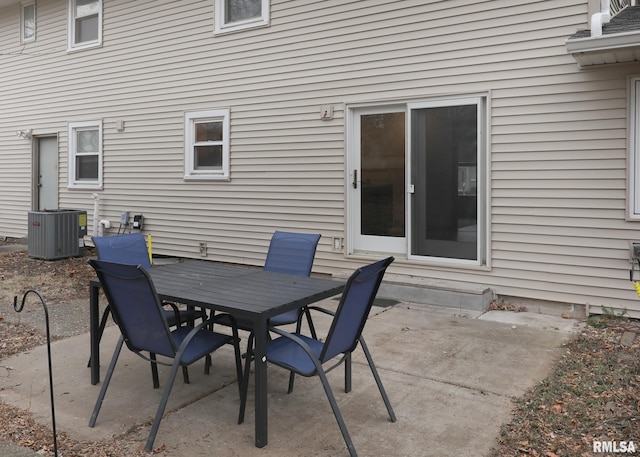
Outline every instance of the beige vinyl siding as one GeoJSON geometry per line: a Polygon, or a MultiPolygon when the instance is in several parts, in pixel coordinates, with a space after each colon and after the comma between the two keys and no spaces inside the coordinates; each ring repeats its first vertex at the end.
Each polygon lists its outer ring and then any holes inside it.
{"type": "Polygon", "coordinates": [[[273,229],[317,231],[323,234],[314,266],[315,273],[331,273],[361,265],[366,259],[345,257],[331,249],[331,237],[346,237],[345,178],[345,120],[350,104],[408,102],[446,95],[487,94],[489,109],[490,216],[490,269],[460,269],[398,259],[391,269],[393,275],[490,286],[499,294],[572,303],[640,308],[628,278],[628,242],[640,238],[637,223],[626,221],[627,76],[640,74],[639,64],[580,70],[565,49],[565,38],[588,25],[587,0],[343,1],[310,2],[271,0],[271,26],[213,37],[213,1],[103,1],[103,47],[67,53],[67,0],[38,1],[37,41],[22,48],[19,43],[19,7],[0,8],[0,81],[3,109],[0,137],[0,192],[7,215],[0,218],[0,235],[25,235],[30,198],[30,143],[15,137],[15,129],[34,128],[34,134],[60,134],[60,207],[87,209],[92,227],[93,191],[67,190],[67,122],[102,119],[104,140],[104,189],[100,191],[100,215],[117,227],[121,209],[143,214],[157,253],[198,258],[198,242],[208,242],[208,259],[261,265],[273,229]],[[222,108],[231,109],[231,182],[184,182],[184,112],[222,108]],[[320,121],[320,106],[333,105],[334,120],[320,121]],[[125,131],[116,132],[117,121],[124,121],[125,131]]]}
{"type": "Polygon", "coordinates": [[[570,75],[566,83],[555,82],[545,87],[547,92],[538,96],[527,90],[523,104],[522,91],[506,94],[511,98],[493,99],[493,124],[492,203],[493,259],[494,273],[500,276],[498,290],[505,294],[588,304],[596,308],[604,305],[637,310],[637,298],[629,281],[629,240],[636,238],[637,226],[625,221],[627,137],[627,92],[626,71],[635,71],[630,65],[621,75],[620,68],[570,75]]]}
{"type": "MultiPolygon", "coordinates": [[[[2,146],[0,150],[1,158],[0,172],[3,176],[0,180],[0,214],[0,235],[11,236],[21,236],[25,232],[23,227],[18,228],[22,223],[22,219],[26,217],[26,209],[30,204],[30,195],[24,193],[23,185],[31,181],[30,166],[25,166],[23,146],[30,143],[16,137],[16,128],[11,127],[0,122],[3,139],[2,146]]],[[[4,54],[8,51],[2,44],[11,40],[19,42],[20,36],[20,25],[19,21],[20,15],[19,5],[4,9],[12,12],[13,20],[9,21],[0,17],[0,21],[8,25],[0,28],[0,59],[5,60],[4,54]]],[[[0,76],[4,81],[6,72],[0,62],[0,76]]],[[[0,103],[0,110],[4,110],[3,103],[0,103]]],[[[4,91],[0,87],[0,92],[4,91]]]]}

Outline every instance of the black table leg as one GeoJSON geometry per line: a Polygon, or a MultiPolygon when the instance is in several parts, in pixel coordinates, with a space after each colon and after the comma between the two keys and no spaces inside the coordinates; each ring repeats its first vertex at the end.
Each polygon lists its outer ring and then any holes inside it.
{"type": "Polygon", "coordinates": [[[99,294],[100,286],[92,283],[90,287],[90,358],[91,380],[91,384],[94,385],[98,384],[100,380],[100,367],[99,344],[100,335],[99,334],[99,294]]]}
{"type": "Polygon", "coordinates": [[[267,368],[266,355],[267,333],[267,321],[262,319],[256,323],[254,328],[255,342],[254,360],[255,380],[255,446],[261,448],[267,445],[268,437],[267,404],[267,368]]]}

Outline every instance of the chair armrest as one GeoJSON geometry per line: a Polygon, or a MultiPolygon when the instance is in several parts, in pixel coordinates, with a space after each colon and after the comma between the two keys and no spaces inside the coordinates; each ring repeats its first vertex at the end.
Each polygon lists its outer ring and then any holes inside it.
{"type": "Polygon", "coordinates": [[[202,322],[196,326],[189,332],[180,345],[176,353],[176,358],[181,360],[183,354],[186,348],[190,342],[195,336],[199,332],[207,325],[210,324],[212,319],[210,319],[202,322]]]}
{"type": "Polygon", "coordinates": [[[172,308],[174,315],[176,326],[179,327],[181,326],[180,316],[178,307],[176,303],[168,301],[163,301],[161,306],[169,306],[172,308]]]}
{"type": "Polygon", "coordinates": [[[314,310],[319,311],[332,316],[335,316],[335,312],[327,309],[316,306],[307,306],[306,308],[310,310],[314,310]]]}
{"type": "Polygon", "coordinates": [[[322,372],[322,365],[319,359],[304,340],[297,335],[285,331],[275,326],[272,326],[268,329],[281,336],[290,340],[296,344],[301,347],[314,364],[315,368],[318,373],[322,372]]]}
{"type": "Polygon", "coordinates": [[[211,324],[217,322],[219,317],[225,317],[230,319],[233,332],[233,337],[239,340],[236,326],[234,328],[235,318],[228,314],[221,314],[204,320],[190,331],[181,344],[180,349],[184,350],[184,349],[195,335],[201,330],[211,324]]]}
{"type": "Polygon", "coordinates": [[[233,337],[238,341],[240,341],[238,334],[238,327],[236,318],[230,314],[226,313],[222,313],[211,316],[206,322],[212,325],[215,323],[220,323],[223,325],[227,325],[231,328],[233,337]],[[229,321],[227,323],[223,321],[229,321]]]}
{"type": "Polygon", "coordinates": [[[273,332],[285,337],[290,337],[293,335],[288,332],[284,331],[281,329],[275,326],[269,326],[268,329],[269,331],[273,331],[273,332]]]}
{"type": "Polygon", "coordinates": [[[220,321],[228,320],[228,325],[232,327],[237,327],[237,321],[235,317],[230,314],[226,313],[219,313],[221,314],[216,314],[208,319],[207,321],[213,323],[225,323],[220,321]]]}
{"type": "Polygon", "coordinates": [[[311,350],[307,343],[297,335],[283,330],[277,327],[273,326],[268,329],[281,336],[291,340],[300,346],[308,354],[313,357],[315,357],[314,353],[311,350]]]}

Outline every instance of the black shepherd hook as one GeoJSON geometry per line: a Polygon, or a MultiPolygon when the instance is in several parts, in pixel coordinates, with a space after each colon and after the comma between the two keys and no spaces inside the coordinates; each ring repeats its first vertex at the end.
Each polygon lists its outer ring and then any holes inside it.
{"type": "Polygon", "coordinates": [[[55,415],[54,399],[53,384],[52,363],[50,340],[49,319],[48,310],[46,301],[39,291],[33,289],[29,289],[23,295],[21,304],[18,307],[18,297],[14,296],[14,308],[17,313],[21,312],[24,307],[26,299],[29,293],[33,293],[38,296],[43,306],[45,314],[48,359],[49,377],[52,419],[54,448],[54,456],[58,457],[57,439],[55,415]]]}

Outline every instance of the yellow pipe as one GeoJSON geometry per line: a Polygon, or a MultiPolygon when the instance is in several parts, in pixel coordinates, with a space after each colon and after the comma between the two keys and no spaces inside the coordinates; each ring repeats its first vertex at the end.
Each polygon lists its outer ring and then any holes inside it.
{"type": "Polygon", "coordinates": [[[150,234],[148,234],[147,237],[147,246],[149,259],[151,264],[153,263],[152,254],[152,238],[150,234]]]}

